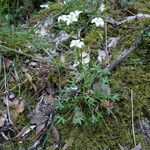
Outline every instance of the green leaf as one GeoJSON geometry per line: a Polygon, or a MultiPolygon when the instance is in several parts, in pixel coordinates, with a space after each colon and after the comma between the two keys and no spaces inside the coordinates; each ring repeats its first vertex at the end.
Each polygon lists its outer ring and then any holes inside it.
{"type": "Polygon", "coordinates": [[[63,117],[58,114],[56,117],[57,123],[57,124],[60,123],[65,124],[66,122],[67,121],[63,118],[65,117],[63,117]]]}

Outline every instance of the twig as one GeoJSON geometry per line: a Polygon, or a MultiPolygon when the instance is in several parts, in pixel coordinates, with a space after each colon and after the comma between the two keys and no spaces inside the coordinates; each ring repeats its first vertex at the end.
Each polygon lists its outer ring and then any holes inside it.
{"type": "Polygon", "coordinates": [[[150,26],[146,27],[143,31],[138,34],[136,39],[134,40],[132,44],[128,50],[124,50],[118,57],[116,60],[115,60],[110,64],[105,68],[108,69],[110,71],[117,67],[118,65],[119,64],[132,52],[136,49],[141,42],[142,41],[143,33],[149,31],[150,31],[150,26]]]}
{"type": "Polygon", "coordinates": [[[107,37],[107,22],[105,22],[105,51],[108,56],[108,51],[107,42],[108,44],[107,37]]]}
{"type": "Polygon", "coordinates": [[[114,26],[118,26],[130,21],[133,21],[137,19],[141,19],[150,18],[150,14],[148,14],[138,13],[138,14],[131,16],[126,17],[124,20],[120,21],[118,21],[113,19],[105,20],[106,22],[114,26]]]}
{"type": "MultiPolygon", "coordinates": [[[[7,113],[9,122],[12,123],[10,116],[9,104],[8,100],[8,96],[7,92],[5,98],[7,109],[7,113]]],[[[5,85],[4,83],[5,87],[5,90],[7,90],[7,81],[6,68],[4,61],[3,62],[4,73],[5,85]]]]}
{"type": "Polygon", "coordinates": [[[131,107],[132,121],[132,131],[134,143],[134,146],[136,146],[136,139],[135,135],[134,122],[134,112],[133,108],[134,110],[133,105],[133,90],[131,88],[131,107]]]}

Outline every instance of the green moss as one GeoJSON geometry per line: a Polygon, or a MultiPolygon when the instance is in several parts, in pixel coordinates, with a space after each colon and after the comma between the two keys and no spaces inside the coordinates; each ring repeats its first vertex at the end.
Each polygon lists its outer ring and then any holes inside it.
{"type": "Polygon", "coordinates": [[[84,40],[86,44],[87,45],[91,46],[93,44],[98,44],[99,47],[101,42],[102,44],[103,36],[103,32],[101,30],[100,31],[98,27],[92,27],[92,28],[86,35],[84,40]]]}
{"type": "Polygon", "coordinates": [[[49,5],[49,9],[45,9],[41,10],[34,15],[33,16],[30,20],[30,23],[35,23],[45,18],[46,18],[46,17],[51,15],[52,16],[56,15],[60,13],[60,10],[61,12],[63,8],[62,5],[54,3],[54,4],[49,5]]]}

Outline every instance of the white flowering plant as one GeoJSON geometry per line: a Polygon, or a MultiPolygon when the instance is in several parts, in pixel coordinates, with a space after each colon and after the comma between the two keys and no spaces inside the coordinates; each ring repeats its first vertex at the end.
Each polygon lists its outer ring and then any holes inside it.
{"type": "MultiPolygon", "coordinates": [[[[104,45],[104,32],[105,22],[103,13],[105,13],[105,6],[102,2],[100,5],[95,7],[89,11],[88,9],[83,8],[79,6],[77,9],[73,8],[69,12],[70,7],[65,13],[60,14],[57,18],[57,26],[59,30],[63,30],[70,35],[69,39],[63,43],[64,50],[67,46],[67,50],[70,54],[65,57],[65,55],[61,55],[60,60],[63,65],[68,65],[68,68],[72,70],[68,74],[68,79],[65,86],[60,90],[60,94],[58,98],[57,108],[61,113],[57,116],[58,122],[66,123],[69,120],[76,124],[80,124],[88,122],[95,123],[99,120],[103,113],[109,109],[109,114],[111,111],[111,109],[105,106],[105,100],[110,101],[117,100],[119,97],[113,97],[113,94],[110,92],[106,93],[101,90],[103,90],[103,86],[108,88],[109,86],[106,70],[103,69],[102,65],[105,61],[108,55],[106,51],[101,49],[104,45]],[[95,81],[99,82],[98,88],[95,89],[95,81]],[[99,48],[92,48],[94,44],[99,48]],[[61,115],[66,113],[65,117],[61,115]],[[69,61],[66,60],[69,59],[69,61]]],[[[73,3],[69,2],[64,5],[70,5],[73,3]]]]}

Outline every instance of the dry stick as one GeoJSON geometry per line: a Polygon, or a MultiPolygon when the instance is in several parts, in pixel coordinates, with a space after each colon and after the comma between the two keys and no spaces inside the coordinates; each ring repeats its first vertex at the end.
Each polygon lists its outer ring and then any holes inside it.
{"type": "Polygon", "coordinates": [[[108,56],[108,52],[107,41],[108,43],[107,38],[107,22],[105,22],[105,51],[108,56]]]}
{"type": "MultiPolygon", "coordinates": [[[[7,108],[7,113],[9,122],[13,123],[12,122],[10,116],[9,104],[8,99],[8,94],[6,92],[6,97],[5,97],[7,108]]],[[[6,69],[5,63],[3,62],[4,73],[5,75],[4,74],[5,78],[4,76],[5,80],[5,89],[7,92],[7,82],[6,69]]]]}
{"type": "Polygon", "coordinates": [[[118,65],[119,64],[132,52],[136,49],[141,42],[142,41],[143,33],[147,31],[150,31],[150,26],[146,27],[143,31],[138,34],[136,39],[134,40],[132,44],[128,50],[124,50],[118,57],[116,60],[115,60],[110,64],[105,68],[108,69],[110,71],[117,67],[118,65]]]}
{"type": "Polygon", "coordinates": [[[136,139],[135,135],[134,122],[134,116],[133,103],[133,90],[131,88],[131,107],[132,121],[132,131],[134,143],[134,146],[136,146],[136,139]]]}
{"type": "Polygon", "coordinates": [[[133,21],[137,19],[143,19],[148,18],[149,19],[150,18],[150,14],[146,14],[138,13],[138,14],[131,16],[126,17],[124,20],[120,21],[114,20],[115,19],[110,19],[106,20],[106,22],[114,26],[118,26],[130,21],[133,21]]]}

